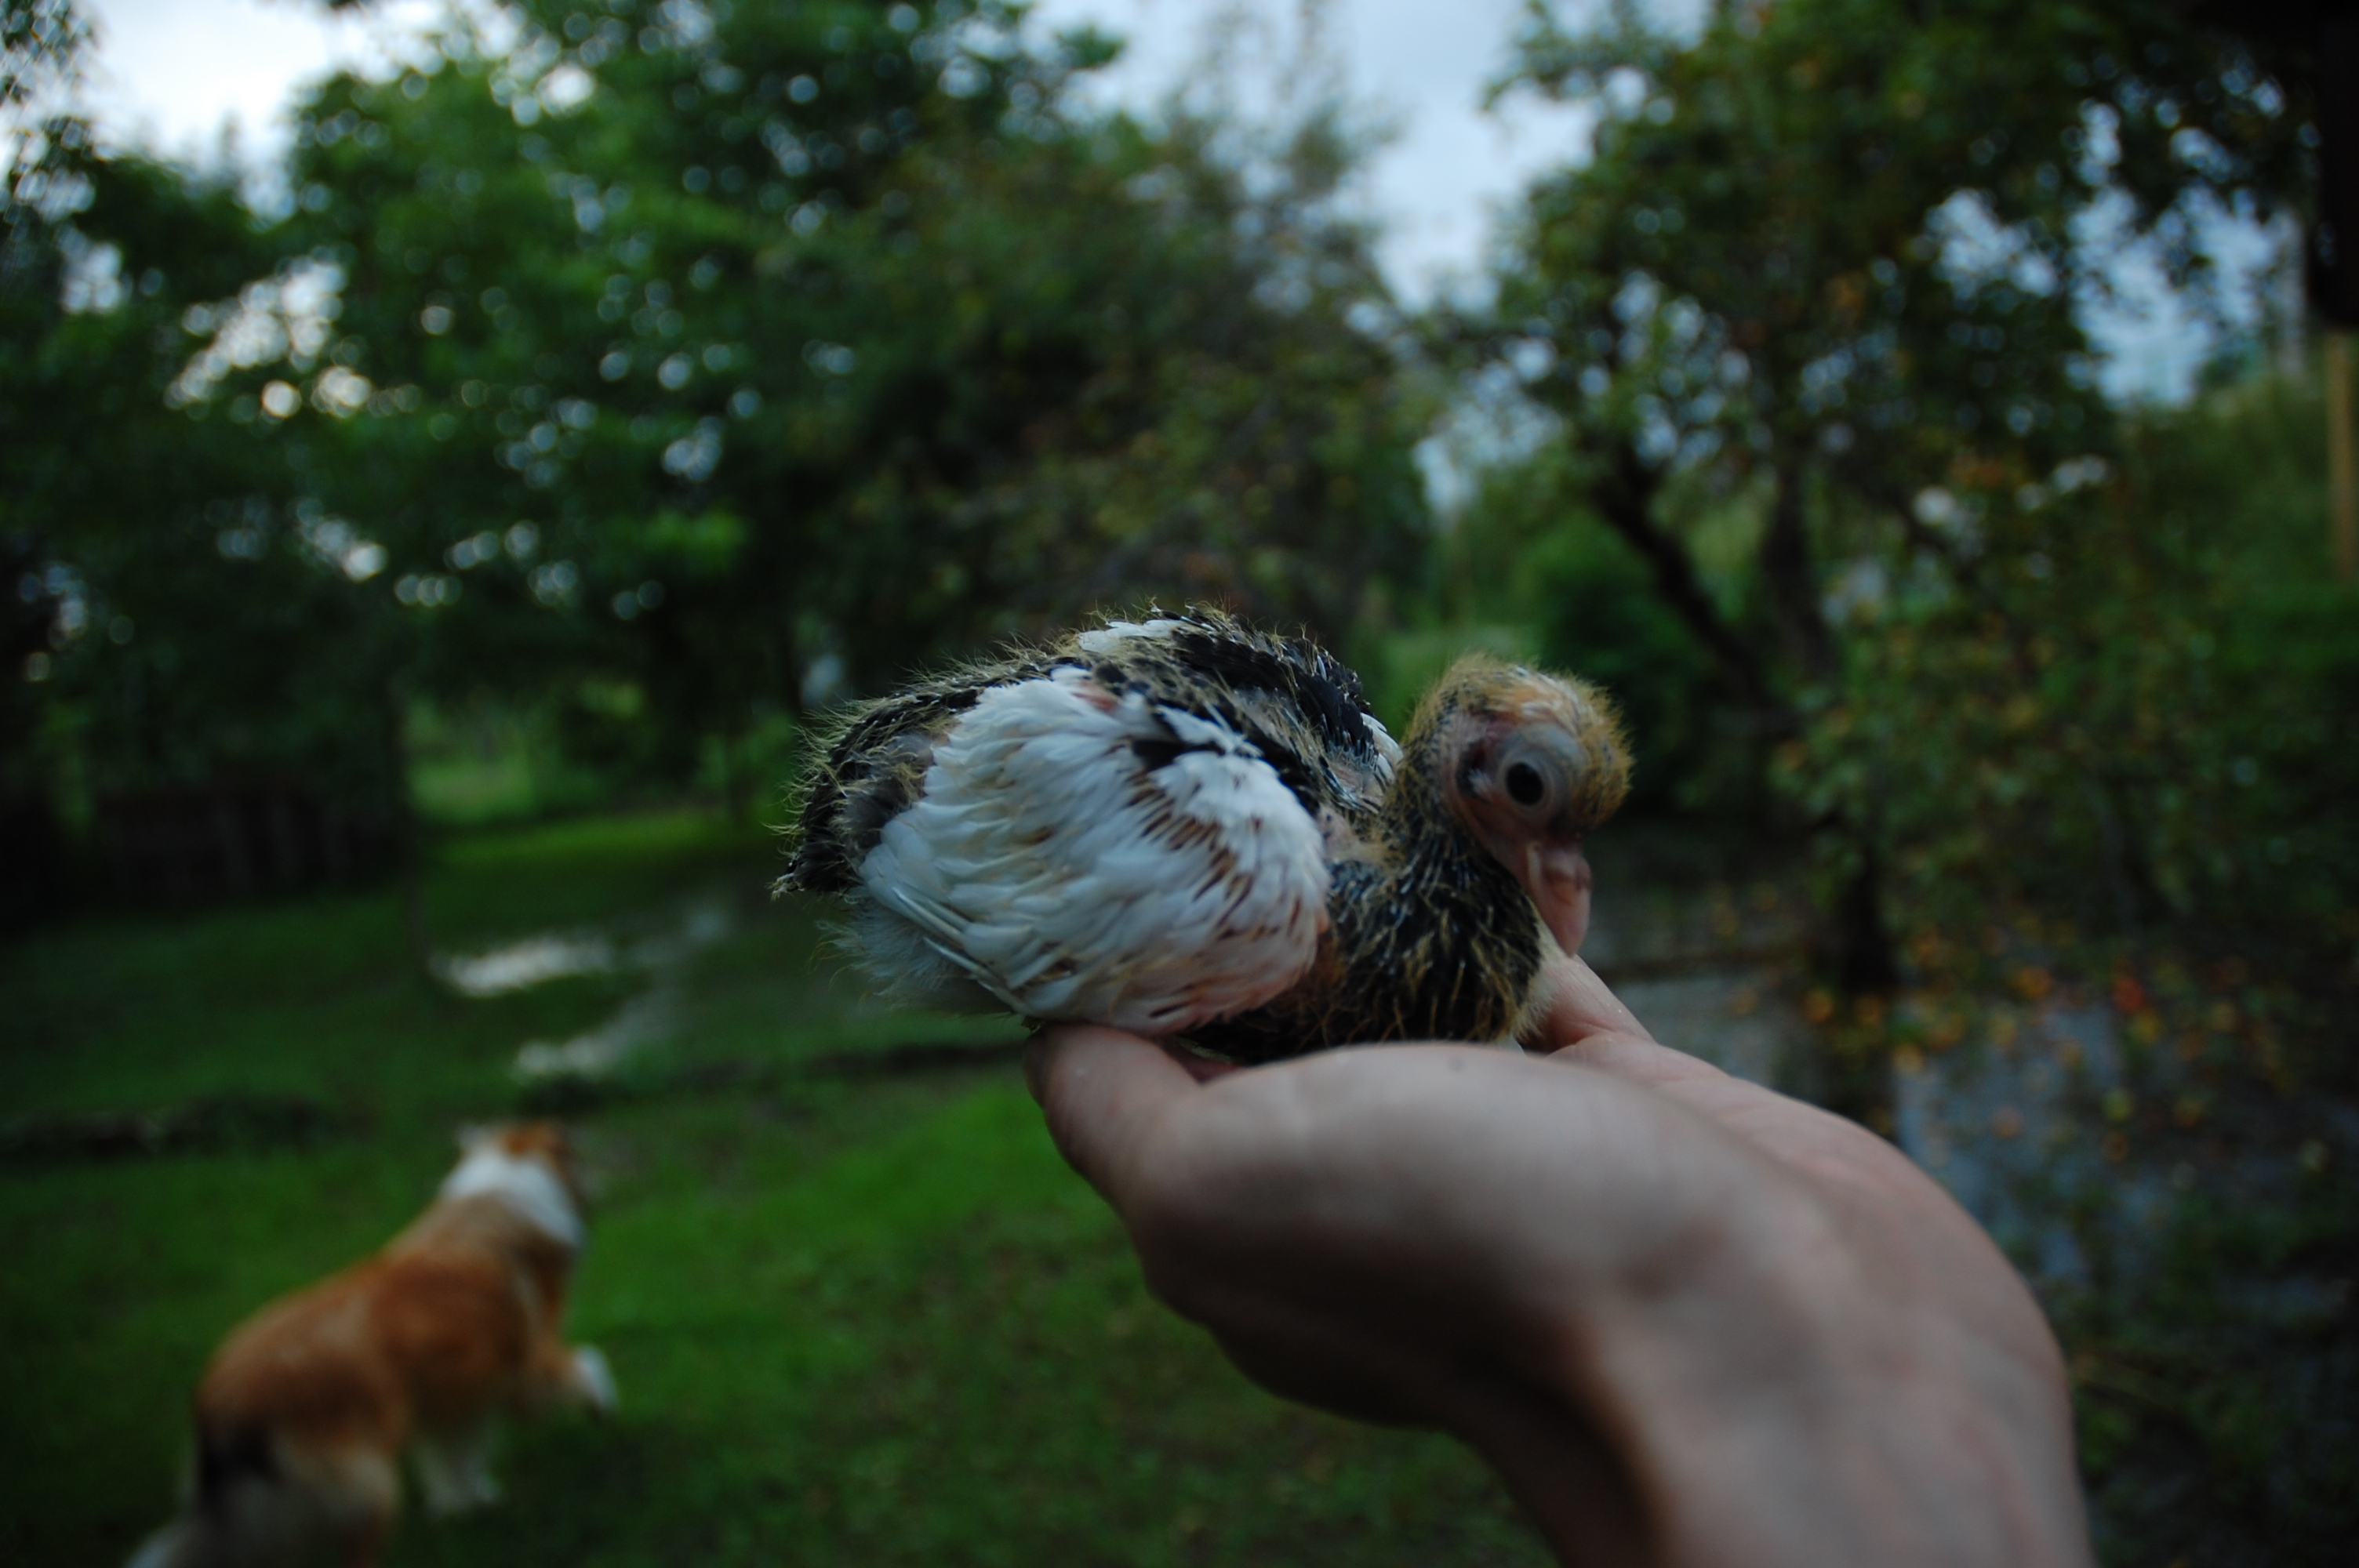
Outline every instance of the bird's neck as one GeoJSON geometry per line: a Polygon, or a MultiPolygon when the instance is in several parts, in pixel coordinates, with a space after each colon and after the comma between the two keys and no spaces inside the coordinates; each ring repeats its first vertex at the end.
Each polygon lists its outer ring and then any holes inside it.
{"type": "Polygon", "coordinates": [[[1508,1038],[1519,1023],[1542,957],[1543,930],[1536,910],[1516,880],[1479,847],[1442,797],[1431,748],[1406,747],[1382,807],[1361,838],[1362,850],[1334,861],[1328,907],[1331,924],[1311,979],[1269,1007],[1210,1027],[1195,1035],[1197,1044],[1237,1061],[1254,1062],[1357,1042],[1428,1039],[1496,1042],[1508,1038]]]}
{"type": "Polygon", "coordinates": [[[1529,903],[1511,873],[1484,849],[1444,796],[1439,747],[1415,736],[1408,744],[1378,817],[1376,836],[1389,849],[1386,860],[1393,875],[1431,889],[1463,890],[1465,895],[1488,901],[1511,898],[1520,906],[1529,903]]]}
{"type": "Polygon", "coordinates": [[[1380,816],[1376,836],[1385,847],[1364,896],[1355,900],[1354,923],[1367,919],[1382,928],[1336,934],[1344,946],[1359,948],[1359,963],[1408,968],[1430,977],[1423,988],[1438,1010],[1411,1032],[1448,1038],[1497,1039],[1508,1030],[1540,965],[1543,930],[1538,912],[1516,878],[1480,845],[1443,796],[1436,747],[1408,744],[1380,816]]]}

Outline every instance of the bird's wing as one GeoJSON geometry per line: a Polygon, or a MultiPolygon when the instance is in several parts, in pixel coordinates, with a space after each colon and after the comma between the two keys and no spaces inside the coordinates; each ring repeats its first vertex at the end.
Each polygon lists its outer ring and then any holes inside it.
{"type": "Polygon", "coordinates": [[[1183,615],[1114,622],[1074,635],[1069,643],[1078,661],[1097,666],[1103,685],[1142,684],[1153,696],[1227,723],[1249,739],[1315,816],[1328,811],[1353,819],[1375,811],[1390,784],[1399,749],[1370,708],[1356,674],[1308,639],[1258,632],[1217,611],[1193,610],[1183,615]]]}
{"type": "Polygon", "coordinates": [[[1324,925],[1328,872],[1322,837],[1310,814],[1237,729],[1132,690],[1112,691],[1077,665],[984,690],[933,744],[919,795],[884,825],[857,873],[867,896],[859,929],[871,966],[907,991],[959,976],[1027,1017],[1103,1022],[1163,1036],[1261,1004],[1286,991],[1312,963],[1324,925]]]}
{"type": "Polygon", "coordinates": [[[1045,656],[1020,654],[998,664],[953,672],[855,708],[811,755],[803,802],[790,844],[788,869],[777,885],[778,892],[846,892],[859,886],[859,862],[873,849],[885,825],[917,799],[937,741],[995,685],[1045,675],[1054,663],[1045,656]]]}

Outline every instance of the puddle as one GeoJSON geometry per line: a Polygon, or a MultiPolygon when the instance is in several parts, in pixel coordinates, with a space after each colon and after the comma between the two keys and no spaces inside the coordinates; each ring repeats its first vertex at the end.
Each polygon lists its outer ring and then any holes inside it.
{"type": "MultiPolygon", "coordinates": [[[[2173,1213],[2173,1183],[2191,1177],[2125,1157],[2107,1108],[2128,1105],[2123,1046],[2112,1008],[2058,998],[2036,1006],[1995,1008],[1982,1036],[1937,1054],[1904,1050],[1893,1069],[1895,1141],[2006,1247],[2046,1292],[2084,1286],[2091,1276],[2091,1247],[2102,1247],[2114,1265],[2140,1266],[2173,1213]]],[[[1659,1039],[1740,1076],[1807,1098],[1821,1043],[1790,998],[1792,970],[1769,955],[1801,951],[1804,904],[1768,884],[1659,885],[1628,878],[1602,881],[1587,957],[1659,1039]]]]}
{"type": "Polygon", "coordinates": [[[530,1042],[518,1049],[510,1071],[521,1081],[531,1082],[558,1077],[600,1078],[611,1075],[636,1049],[666,1036],[677,1011],[677,988],[666,985],[634,998],[597,1028],[561,1043],[530,1042]]]}
{"type": "Polygon", "coordinates": [[[1689,974],[1622,981],[1615,991],[1661,1043],[1704,1059],[1734,1076],[1775,1088],[1788,1088],[1808,1057],[1811,1031],[1778,989],[1777,973],[1767,968],[1704,968],[1689,974]]]}
{"type": "Polygon", "coordinates": [[[435,976],[464,997],[482,999],[514,993],[556,979],[610,971],[617,965],[614,946],[601,935],[541,934],[471,957],[438,954],[430,965],[435,976]]]}
{"type": "Polygon", "coordinates": [[[686,904],[669,926],[628,936],[593,932],[541,933],[472,957],[438,956],[431,965],[436,975],[462,995],[477,999],[510,994],[564,978],[619,972],[644,974],[650,984],[595,1028],[562,1042],[531,1041],[517,1048],[510,1072],[527,1084],[560,1077],[601,1078],[611,1075],[640,1050],[667,1037],[678,1014],[681,976],[690,959],[734,932],[736,923],[726,900],[709,896],[686,904]]]}
{"type": "Polygon", "coordinates": [[[2004,1047],[1988,1040],[1943,1055],[1908,1063],[1894,1073],[1897,1141],[1998,1239],[2047,1292],[2090,1283],[2086,1227],[2092,1226],[2116,1263],[2135,1268],[2159,1237],[2172,1212],[2170,1173],[2108,1149],[2104,1105],[2126,1092],[2116,1017],[2109,1007],[2051,1004],[2025,1011],[2004,1047]]]}

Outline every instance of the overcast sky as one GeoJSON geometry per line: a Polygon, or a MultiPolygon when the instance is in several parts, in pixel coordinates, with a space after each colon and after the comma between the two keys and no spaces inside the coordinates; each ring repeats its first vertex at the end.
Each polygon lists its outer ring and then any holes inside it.
{"type": "MultiPolygon", "coordinates": [[[[1201,0],[1042,0],[1035,25],[1059,29],[1088,20],[1131,41],[1125,57],[1095,91],[1133,103],[1157,103],[1202,60],[1209,29],[1217,28],[1239,56],[1246,101],[1257,103],[1299,56],[1303,16],[1324,12],[1325,51],[1341,67],[1349,97],[1394,127],[1395,137],[1375,158],[1362,197],[1386,223],[1382,258],[1397,287],[1423,299],[1440,276],[1473,273],[1482,258],[1492,210],[1538,171],[1580,146],[1582,116],[1525,97],[1493,116],[1480,111],[1485,86],[1505,66],[1522,0],[1331,0],[1323,6],[1277,0],[1225,5],[1201,0]]],[[[440,8],[435,0],[382,0],[364,19],[336,18],[308,0],[81,0],[102,31],[92,82],[102,122],[113,135],[188,156],[209,156],[231,121],[247,157],[266,157],[285,146],[284,109],[299,83],[348,62],[383,69],[440,8]]]]}
{"type": "Polygon", "coordinates": [[[388,41],[404,41],[440,8],[429,0],[383,0],[360,19],[332,16],[324,6],[301,0],[78,0],[78,8],[94,24],[100,38],[91,81],[102,124],[113,134],[180,154],[211,153],[225,123],[234,121],[250,150],[284,146],[283,131],[273,132],[298,84],[345,63],[386,63],[388,41]]]}
{"type": "MultiPolygon", "coordinates": [[[[1445,280],[1477,276],[1491,238],[1493,215],[1536,171],[1562,161],[1583,145],[1583,116],[1520,94],[1489,114],[1481,109],[1485,89],[1505,69],[1523,0],[1038,0],[1036,25],[1055,29],[1091,20],[1133,45],[1095,92],[1147,107],[1183,82],[1198,88],[1209,38],[1227,43],[1237,93],[1250,109],[1299,83],[1305,19],[1319,19],[1318,56],[1332,61],[1348,99],[1393,127],[1393,137],[1372,159],[1360,199],[1386,225],[1379,256],[1397,289],[1421,303],[1445,280]]],[[[313,0],[80,0],[102,33],[92,81],[99,121],[111,135],[185,156],[208,157],[232,124],[246,159],[268,159],[286,145],[285,108],[300,84],[341,65],[389,70],[442,7],[441,0],[380,0],[360,19],[333,17],[313,0]]],[[[2092,322],[2113,361],[2107,383],[2117,392],[2169,395],[2183,389],[2203,346],[2202,333],[2165,308],[2147,320],[2122,314],[2092,322]]],[[[1699,0],[1658,0],[1658,10],[1691,14],[1699,0]]]]}

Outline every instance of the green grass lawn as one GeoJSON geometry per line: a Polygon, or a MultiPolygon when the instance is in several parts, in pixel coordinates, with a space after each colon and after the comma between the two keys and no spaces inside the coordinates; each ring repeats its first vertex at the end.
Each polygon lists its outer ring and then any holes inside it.
{"type": "MultiPolygon", "coordinates": [[[[672,1024],[630,1078],[639,1091],[585,1108],[577,1123],[600,1192],[572,1327],[612,1357],[625,1406],[611,1422],[561,1420],[514,1433],[501,1465],[507,1500],[463,1520],[407,1519],[393,1555],[402,1563],[1413,1563],[1547,1561],[1487,1471],[1445,1439],[1351,1426],[1280,1404],[1247,1386],[1201,1334],[1152,1303],[1114,1220],[1055,1155],[1011,1067],[862,1078],[804,1071],[813,1058],[920,1039],[1007,1040],[1006,1022],[896,1015],[866,1002],[824,957],[813,912],[761,896],[776,854],[762,834],[695,815],[660,813],[463,835],[436,854],[426,901],[438,946],[462,952],[550,928],[657,933],[692,898],[722,899],[738,924],[692,961],[672,1024]],[[758,1069],[728,1076],[680,1071],[716,1062],[758,1069]]],[[[118,1563],[169,1510],[185,1445],[185,1400],[212,1345],[252,1309],[378,1245],[428,1201],[462,1124],[516,1113],[515,1049],[591,1028],[645,984],[630,974],[563,979],[495,1000],[461,1000],[417,972],[389,890],[168,918],[88,918],[0,952],[0,1123],[256,1094],[304,1096],[333,1112],[312,1140],[118,1160],[16,1160],[0,1174],[0,1562],[28,1565],[118,1563]]]]}

